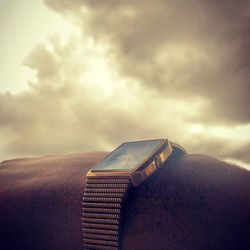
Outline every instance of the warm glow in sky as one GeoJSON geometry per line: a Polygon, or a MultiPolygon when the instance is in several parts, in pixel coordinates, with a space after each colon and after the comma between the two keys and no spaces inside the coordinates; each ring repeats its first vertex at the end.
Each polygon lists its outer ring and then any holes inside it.
{"type": "Polygon", "coordinates": [[[71,1],[63,0],[22,0],[0,1],[0,153],[0,161],[9,158],[62,153],[107,150],[111,150],[123,141],[157,138],[168,138],[179,143],[191,153],[203,153],[248,167],[250,162],[250,118],[249,105],[250,101],[249,38],[249,2],[242,0],[228,3],[213,1],[152,1],[132,0],[124,1],[108,0],[104,1],[96,0],[71,1]]]}
{"type": "Polygon", "coordinates": [[[15,93],[24,90],[28,88],[27,81],[33,79],[35,75],[30,68],[23,65],[23,60],[37,43],[46,41],[48,36],[55,33],[58,33],[62,39],[66,39],[74,27],[57,14],[48,9],[44,5],[42,0],[28,0],[24,1],[16,0],[0,1],[0,46],[0,55],[1,53],[0,62],[1,69],[0,80],[0,87],[1,91],[10,91],[15,93]]]}

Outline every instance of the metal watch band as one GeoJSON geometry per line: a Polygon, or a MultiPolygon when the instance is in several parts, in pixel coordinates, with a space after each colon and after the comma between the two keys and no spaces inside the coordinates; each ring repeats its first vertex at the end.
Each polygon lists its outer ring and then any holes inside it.
{"type": "Polygon", "coordinates": [[[130,185],[130,181],[129,177],[109,177],[87,176],[87,178],[83,200],[82,226],[83,232],[83,249],[90,249],[115,250],[119,249],[120,242],[119,241],[120,237],[122,213],[122,208],[130,185]]]}

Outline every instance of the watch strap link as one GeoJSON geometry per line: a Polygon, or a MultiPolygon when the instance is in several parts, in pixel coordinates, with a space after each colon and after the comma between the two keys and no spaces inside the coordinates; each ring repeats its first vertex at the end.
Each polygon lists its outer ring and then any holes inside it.
{"type": "Polygon", "coordinates": [[[83,241],[84,249],[106,249],[115,250],[119,249],[120,227],[122,216],[122,211],[123,203],[126,197],[130,184],[129,176],[125,177],[116,176],[112,177],[88,176],[87,178],[83,200],[82,226],[83,230],[83,241]]]}

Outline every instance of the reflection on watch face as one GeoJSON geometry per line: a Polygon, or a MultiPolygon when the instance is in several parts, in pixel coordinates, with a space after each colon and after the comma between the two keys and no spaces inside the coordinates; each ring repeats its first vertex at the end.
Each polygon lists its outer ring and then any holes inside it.
{"type": "Polygon", "coordinates": [[[155,150],[157,150],[164,140],[162,139],[158,139],[160,140],[139,141],[133,142],[128,142],[121,145],[116,149],[107,157],[101,162],[95,166],[92,170],[95,171],[113,171],[117,170],[122,171],[131,171],[137,168],[145,159],[149,157],[153,154],[155,150]]]}

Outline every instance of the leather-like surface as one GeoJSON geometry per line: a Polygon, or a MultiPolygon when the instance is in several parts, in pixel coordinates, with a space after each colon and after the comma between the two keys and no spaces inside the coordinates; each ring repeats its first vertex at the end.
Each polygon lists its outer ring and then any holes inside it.
{"type": "MultiPolygon", "coordinates": [[[[122,249],[166,249],[170,250],[227,249],[250,249],[250,229],[250,172],[206,156],[198,155],[185,155],[178,159],[170,159],[167,165],[150,178],[147,182],[131,192],[125,205],[125,211],[122,236],[122,249]]],[[[0,166],[0,250],[15,249],[51,249],[55,250],[64,249],[82,250],[81,214],[83,193],[86,173],[95,163],[103,158],[107,153],[88,153],[14,160],[3,162],[0,166]]]]}

